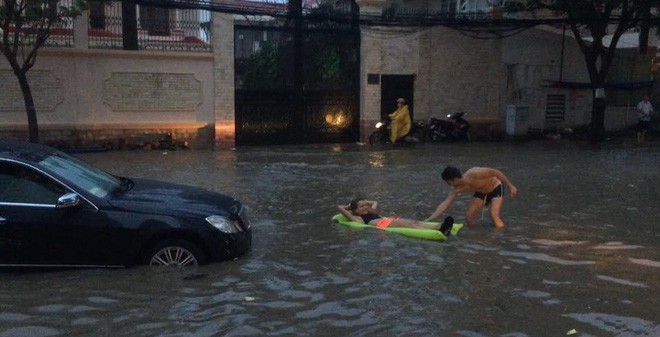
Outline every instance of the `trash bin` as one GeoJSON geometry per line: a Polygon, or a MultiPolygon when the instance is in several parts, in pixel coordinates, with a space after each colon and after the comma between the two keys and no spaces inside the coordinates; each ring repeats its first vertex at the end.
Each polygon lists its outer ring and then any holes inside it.
{"type": "Polygon", "coordinates": [[[506,112],[506,131],[507,135],[513,136],[526,134],[527,130],[526,116],[530,108],[526,106],[508,105],[506,112]]]}

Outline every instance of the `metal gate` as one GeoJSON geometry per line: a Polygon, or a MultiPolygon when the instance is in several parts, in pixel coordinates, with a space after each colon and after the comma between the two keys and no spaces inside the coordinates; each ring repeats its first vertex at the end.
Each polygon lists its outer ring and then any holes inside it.
{"type": "Polygon", "coordinates": [[[296,144],[305,143],[352,142],[359,140],[359,25],[355,23],[325,23],[317,21],[309,21],[296,25],[271,23],[254,25],[245,23],[235,25],[236,145],[296,144]]]}

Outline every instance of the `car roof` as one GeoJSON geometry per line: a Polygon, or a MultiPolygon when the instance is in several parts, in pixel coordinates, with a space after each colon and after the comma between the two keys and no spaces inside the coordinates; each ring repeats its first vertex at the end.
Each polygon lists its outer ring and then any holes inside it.
{"type": "Polygon", "coordinates": [[[0,158],[12,159],[24,162],[36,163],[46,156],[58,152],[54,148],[44,145],[22,141],[10,140],[0,140],[0,158]]]}

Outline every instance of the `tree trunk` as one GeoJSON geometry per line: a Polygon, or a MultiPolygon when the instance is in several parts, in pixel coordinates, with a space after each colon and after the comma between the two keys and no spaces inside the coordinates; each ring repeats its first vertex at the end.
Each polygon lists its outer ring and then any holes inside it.
{"type": "Polygon", "coordinates": [[[26,111],[28,122],[28,129],[29,141],[33,143],[39,143],[39,132],[38,127],[36,110],[34,104],[34,100],[32,94],[31,89],[28,82],[27,77],[25,72],[20,72],[16,74],[18,79],[24,99],[26,111]]]}
{"type": "Polygon", "coordinates": [[[605,138],[605,126],[604,128],[605,119],[606,101],[605,82],[606,74],[608,69],[601,65],[602,66],[600,70],[597,69],[597,57],[590,58],[587,58],[591,83],[592,87],[593,99],[590,130],[590,140],[594,142],[602,142],[605,138]]]}
{"type": "Polygon", "coordinates": [[[590,139],[595,142],[599,142],[605,140],[605,130],[604,126],[606,105],[605,97],[597,95],[594,90],[592,113],[591,118],[591,124],[590,128],[591,130],[590,139]]]}

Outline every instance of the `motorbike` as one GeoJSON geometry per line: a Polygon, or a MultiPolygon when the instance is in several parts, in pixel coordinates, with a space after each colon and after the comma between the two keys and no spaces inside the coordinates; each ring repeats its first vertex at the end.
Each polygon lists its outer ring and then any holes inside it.
{"type": "Polygon", "coordinates": [[[469,130],[471,126],[469,122],[463,118],[468,113],[464,112],[456,112],[447,115],[447,119],[439,119],[431,117],[429,120],[429,132],[428,137],[431,142],[453,141],[460,141],[464,140],[470,142],[469,130]]]}
{"type": "MultiPolygon", "coordinates": [[[[423,144],[426,140],[426,126],[424,121],[419,121],[412,123],[410,132],[397,140],[396,144],[406,144],[410,145],[419,144],[423,144]]],[[[376,130],[369,136],[369,144],[382,144],[391,143],[390,136],[391,122],[388,118],[375,124],[376,130]]]]}

